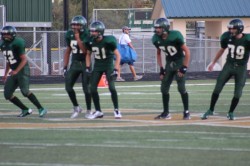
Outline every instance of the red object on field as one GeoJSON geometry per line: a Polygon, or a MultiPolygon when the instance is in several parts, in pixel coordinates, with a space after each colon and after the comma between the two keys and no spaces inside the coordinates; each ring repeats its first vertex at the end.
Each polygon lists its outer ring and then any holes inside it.
{"type": "Polygon", "coordinates": [[[98,84],[98,87],[108,87],[108,82],[106,78],[106,76],[107,75],[103,74],[98,84]]]}

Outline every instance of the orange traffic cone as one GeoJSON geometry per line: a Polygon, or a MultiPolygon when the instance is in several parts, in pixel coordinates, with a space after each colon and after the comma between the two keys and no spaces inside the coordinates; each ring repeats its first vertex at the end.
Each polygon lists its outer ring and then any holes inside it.
{"type": "Polygon", "coordinates": [[[103,74],[98,84],[98,87],[107,87],[108,86],[108,82],[106,78],[106,76],[107,75],[103,74]]]}

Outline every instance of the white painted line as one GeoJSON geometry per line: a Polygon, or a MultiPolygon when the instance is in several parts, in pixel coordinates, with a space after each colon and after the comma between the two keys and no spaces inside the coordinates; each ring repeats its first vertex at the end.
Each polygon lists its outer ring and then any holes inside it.
{"type": "MultiPolygon", "coordinates": [[[[0,162],[0,165],[7,166],[14,166],[12,165],[19,166],[90,166],[90,165],[80,164],[81,165],[77,164],[69,164],[55,163],[57,164],[53,163],[32,163],[16,162],[0,162]]],[[[92,166],[112,166],[110,165],[91,165],[92,166]]]]}
{"type": "Polygon", "coordinates": [[[134,145],[112,144],[79,144],[74,143],[58,144],[52,144],[32,143],[16,143],[6,142],[2,142],[0,145],[17,146],[33,146],[52,147],[60,147],[64,146],[69,147],[101,147],[110,148],[108,147],[117,148],[121,148],[144,149],[164,149],[183,150],[191,150],[210,151],[224,151],[243,152],[250,152],[250,149],[248,148],[225,148],[207,147],[186,147],[166,146],[150,146],[134,145]]]}
{"type": "MultiPolygon", "coordinates": [[[[137,85],[129,86],[131,85],[125,86],[121,86],[117,85],[116,88],[137,88],[142,87],[140,88],[149,87],[160,87],[160,82],[159,85],[137,85]]],[[[30,88],[31,91],[38,91],[51,90],[49,91],[54,90],[61,90],[65,91],[65,88],[63,87],[61,88],[30,88]]],[[[216,84],[214,83],[193,83],[191,84],[187,83],[186,86],[213,86],[216,84]]],[[[76,90],[80,90],[83,88],[80,86],[75,86],[74,89],[76,90]]],[[[226,83],[226,85],[234,85],[234,83],[226,83]]],[[[171,86],[177,86],[176,84],[172,84],[171,86]]],[[[249,82],[246,82],[246,85],[250,84],[249,82]]],[[[0,92],[4,91],[2,90],[4,89],[0,89],[0,92]]],[[[20,89],[17,89],[17,91],[20,91],[20,89]]]]}

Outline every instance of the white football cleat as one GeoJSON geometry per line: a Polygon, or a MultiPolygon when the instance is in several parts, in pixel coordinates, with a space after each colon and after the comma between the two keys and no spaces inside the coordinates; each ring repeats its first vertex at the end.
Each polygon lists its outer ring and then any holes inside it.
{"type": "Polygon", "coordinates": [[[122,117],[122,116],[121,112],[117,109],[114,110],[114,115],[115,119],[121,119],[122,117]]]}
{"type": "Polygon", "coordinates": [[[71,119],[78,117],[78,115],[82,112],[82,108],[80,106],[76,106],[73,108],[74,110],[70,118],[73,118],[71,119]]]}
{"type": "Polygon", "coordinates": [[[88,118],[91,114],[92,116],[92,114],[91,110],[87,110],[85,114],[85,118],[88,118]]]}
{"type": "Polygon", "coordinates": [[[103,112],[99,111],[96,111],[92,114],[91,114],[86,118],[91,119],[103,118],[104,115],[103,112]]]}

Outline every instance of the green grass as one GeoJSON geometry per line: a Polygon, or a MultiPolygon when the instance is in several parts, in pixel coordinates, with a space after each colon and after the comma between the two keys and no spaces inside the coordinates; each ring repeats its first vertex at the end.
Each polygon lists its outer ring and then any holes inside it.
{"type": "MultiPolygon", "coordinates": [[[[107,88],[99,89],[101,105],[105,114],[104,119],[92,120],[87,120],[82,117],[75,120],[69,120],[70,115],[72,110],[72,106],[62,84],[51,84],[46,85],[31,85],[31,89],[44,106],[49,110],[48,115],[44,118],[39,118],[36,110],[32,104],[17,91],[16,95],[30,107],[31,107],[35,113],[25,118],[16,118],[20,111],[13,105],[4,99],[3,94],[0,98],[0,124],[16,123],[21,126],[10,129],[0,128],[0,165],[31,166],[57,166],[61,165],[70,166],[158,166],[166,165],[173,166],[209,166],[213,165],[218,166],[244,166],[249,165],[250,161],[249,157],[250,151],[250,127],[231,127],[224,125],[211,126],[212,120],[201,121],[200,123],[192,123],[184,125],[170,125],[173,120],[157,126],[150,122],[147,126],[137,127],[117,127],[121,123],[132,123],[132,121],[120,121],[111,119],[113,109],[111,99],[107,88]],[[88,124],[92,125],[97,124],[113,123],[114,127],[98,127],[60,128],[38,128],[31,126],[35,124],[45,124],[47,123],[53,124],[66,123],[88,124]],[[27,125],[29,129],[22,126],[27,125]]],[[[115,84],[119,95],[119,105],[124,117],[133,115],[139,117],[147,114],[153,117],[159,114],[162,110],[162,106],[159,82],[120,82],[115,84]]],[[[209,106],[211,94],[213,90],[215,82],[214,80],[202,80],[190,81],[187,81],[187,89],[189,93],[190,103],[190,111],[196,117],[207,110],[209,106]]],[[[234,85],[230,84],[225,86],[216,106],[216,111],[222,122],[226,120],[226,114],[229,108],[231,100],[233,96],[234,85]]],[[[248,80],[243,92],[243,95],[236,110],[236,117],[242,119],[250,116],[249,105],[249,94],[250,88],[248,80]]],[[[180,96],[174,82],[170,92],[170,109],[172,114],[182,114],[183,108],[180,96]]],[[[78,100],[82,107],[85,108],[83,92],[77,83],[76,93],[78,94],[78,100]]],[[[238,121],[227,121],[232,124],[238,121]]],[[[1,93],[4,87],[0,85],[1,93]]],[[[244,121],[250,122],[249,118],[244,121]]],[[[190,120],[195,122],[195,118],[190,120]]]]}

